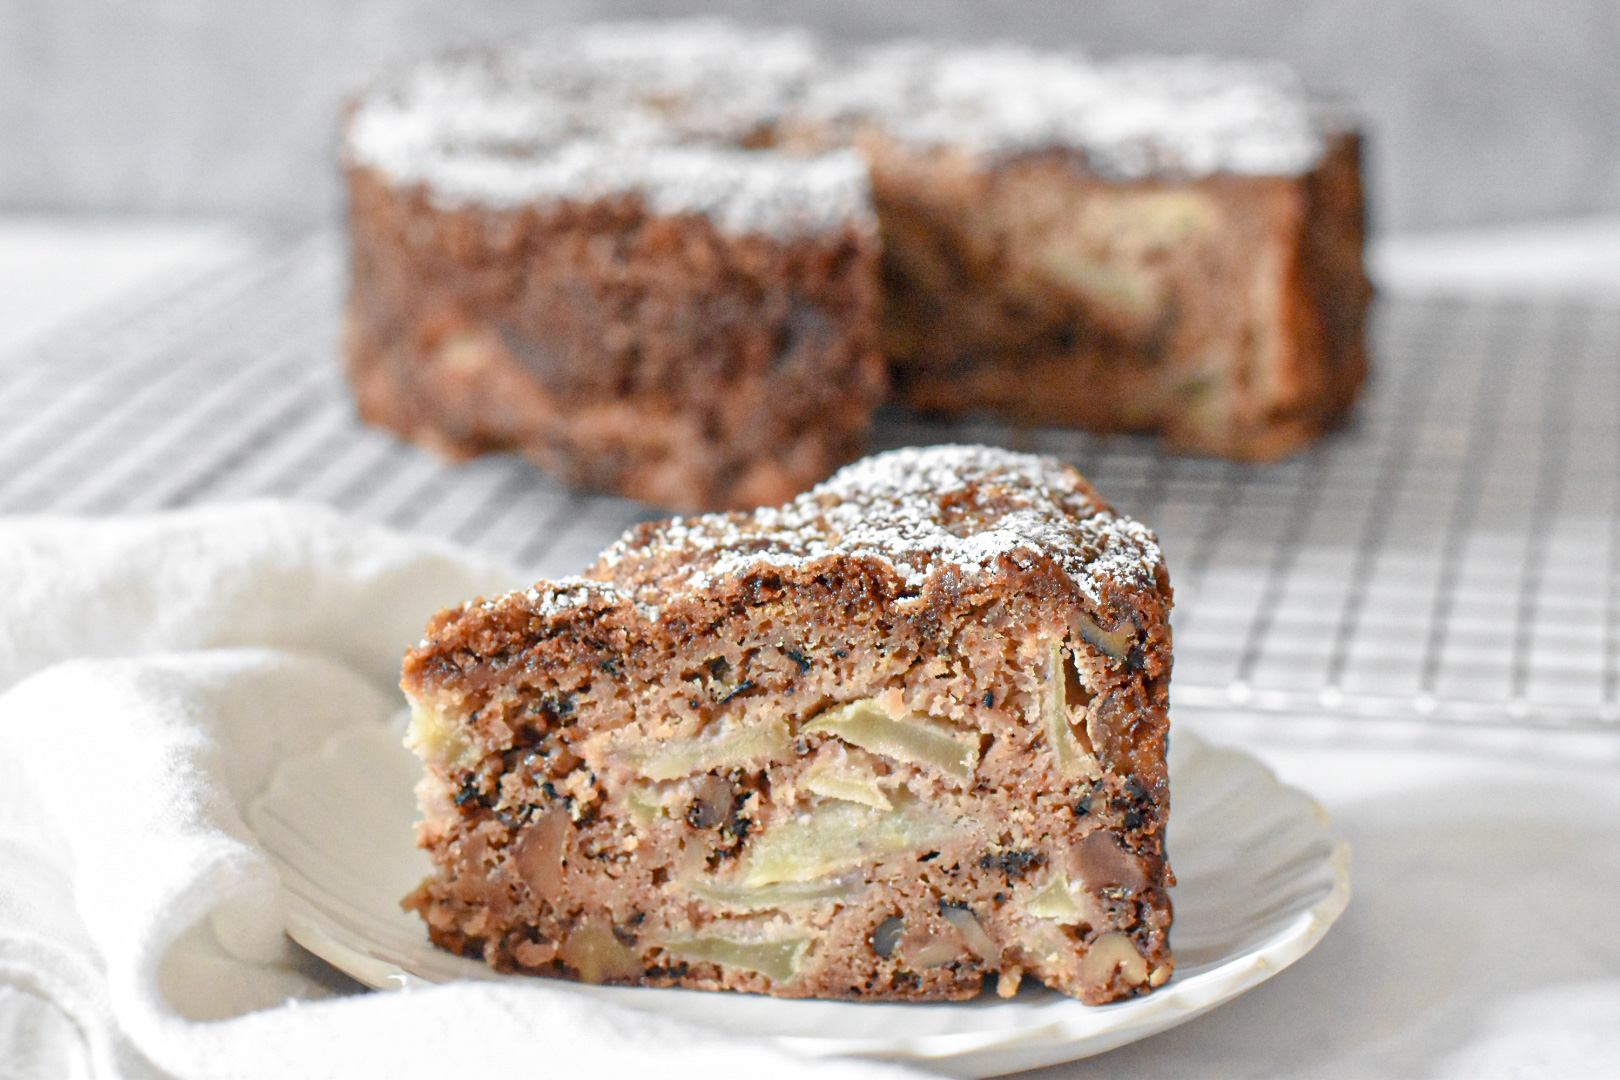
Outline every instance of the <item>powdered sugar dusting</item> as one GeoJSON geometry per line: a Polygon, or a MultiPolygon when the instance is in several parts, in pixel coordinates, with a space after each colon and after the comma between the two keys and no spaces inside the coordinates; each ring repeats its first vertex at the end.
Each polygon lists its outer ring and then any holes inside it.
{"type": "Polygon", "coordinates": [[[991,158],[1052,146],[1081,150],[1096,170],[1110,176],[1298,173],[1314,165],[1325,145],[1323,128],[1294,78],[1281,67],[1189,57],[1102,61],[1011,46],[977,47],[899,44],[832,58],[803,31],[743,29],[719,19],[603,24],[559,30],[524,46],[450,56],[405,70],[363,97],[350,120],[346,145],[351,161],[379,169],[401,185],[425,185],[440,205],[506,208],[537,202],[639,193],[657,214],[700,213],[729,232],[792,236],[847,225],[875,229],[866,169],[850,151],[809,157],[756,148],[783,126],[818,131],[811,144],[838,145],[870,125],[910,145],[951,147],[991,158]]]}
{"type": "Polygon", "coordinates": [[[1310,168],[1321,156],[1326,141],[1309,99],[1293,74],[1280,65],[1218,60],[1206,57],[1141,57],[1107,62],[1013,46],[977,48],[901,43],[874,50],[811,86],[803,110],[821,121],[844,125],[874,124],[901,141],[932,147],[952,146],[973,154],[997,157],[1037,148],[1066,147],[1084,151],[1092,167],[1105,176],[1128,179],[1163,173],[1196,177],[1222,171],[1258,175],[1294,174],[1310,168]]]}
{"type": "Polygon", "coordinates": [[[671,519],[645,536],[630,533],[608,550],[590,574],[612,579],[643,603],[657,604],[657,597],[709,590],[728,578],[769,569],[798,570],[827,558],[872,560],[892,569],[908,590],[922,591],[931,577],[943,574],[992,575],[1007,561],[1026,567],[1039,555],[1054,560],[1084,594],[1098,601],[1106,581],[1132,588],[1152,589],[1162,557],[1151,531],[1106,509],[1067,467],[1054,460],[977,445],[894,450],[853,464],[786,506],[736,514],[671,519]],[[656,576],[640,572],[656,563],[656,576]]]}
{"type": "Polygon", "coordinates": [[[776,121],[818,63],[814,43],[800,31],[747,31],[713,19],[691,22],[604,24],[562,31],[524,47],[446,57],[408,70],[363,98],[351,119],[346,137],[351,160],[380,169],[399,185],[426,184],[439,205],[505,208],[561,199],[586,201],[637,193],[659,214],[701,213],[732,234],[797,235],[849,225],[875,229],[866,168],[848,151],[801,159],[741,148],[751,135],[776,121]]]}
{"type": "MultiPolygon", "coordinates": [[[[551,581],[543,581],[523,592],[523,596],[538,616],[547,619],[554,618],[565,611],[581,607],[594,598],[610,603],[616,602],[621,596],[620,591],[609,583],[571,575],[551,581]]],[[[484,601],[483,608],[492,609],[501,603],[501,599],[484,601]]]]}

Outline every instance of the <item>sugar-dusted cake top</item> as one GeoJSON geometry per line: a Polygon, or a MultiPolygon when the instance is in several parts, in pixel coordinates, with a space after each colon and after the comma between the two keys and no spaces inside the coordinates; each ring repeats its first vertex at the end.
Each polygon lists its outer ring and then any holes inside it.
{"type": "Polygon", "coordinates": [[[512,46],[455,52],[400,70],[362,95],[351,125],[350,148],[368,161],[378,154],[401,166],[424,171],[448,156],[483,154],[533,161],[552,149],[583,139],[623,147],[700,143],[735,146],[780,114],[802,94],[802,86],[821,62],[812,39],[798,30],[747,30],[717,19],[643,23],[606,23],[556,29],[541,37],[512,46]]]}
{"type": "MultiPolygon", "coordinates": [[[[827,558],[872,560],[894,572],[908,590],[920,591],[932,576],[951,572],[965,576],[995,574],[1007,558],[1020,565],[1033,555],[1050,557],[1085,595],[1098,600],[1106,583],[1129,589],[1154,589],[1162,559],[1156,540],[1147,527],[1112,512],[1073,469],[1056,460],[981,446],[942,446],[891,451],[856,462],[785,506],[731,514],[713,514],[640,526],[609,548],[586,576],[619,589],[645,608],[660,608],[671,596],[709,590],[736,576],[769,569],[798,570],[827,558]]],[[[577,580],[550,585],[546,603],[558,604],[560,591],[577,590],[582,601],[588,594],[577,580]]]]}
{"type": "Polygon", "coordinates": [[[825,230],[846,223],[874,227],[866,168],[850,151],[800,159],[744,149],[749,137],[770,124],[802,93],[802,84],[818,63],[814,43],[799,30],[746,30],[714,19],[679,22],[602,24],[561,30],[519,47],[449,55],[405,70],[361,97],[349,122],[346,145],[352,161],[378,168],[399,184],[426,184],[439,204],[508,207],[555,199],[589,200],[621,194],[640,194],[656,214],[700,213],[729,232],[788,235],[825,230]]]}
{"type": "Polygon", "coordinates": [[[1098,173],[1124,180],[1162,173],[1194,177],[1219,172],[1260,175],[1291,175],[1311,168],[1325,149],[1324,128],[1299,80],[1284,66],[1189,56],[1148,56],[1106,61],[1009,45],[973,47],[906,42],[873,49],[811,85],[802,109],[811,116],[836,123],[875,123],[894,138],[925,146],[949,146],[992,157],[1057,146],[1081,150],[1098,173]]]}
{"type": "Polygon", "coordinates": [[[1283,68],[1190,57],[1101,61],[1022,48],[899,44],[834,57],[801,30],[747,29],[717,19],[608,24],[559,29],[525,45],[450,55],[404,70],[361,96],[348,123],[349,160],[379,169],[401,185],[423,184],[441,205],[510,207],[538,201],[640,193],[656,213],[703,212],[729,232],[792,235],[852,223],[870,230],[874,221],[865,167],[854,155],[794,156],[768,147],[783,123],[820,130],[810,145],[835,145],[868,124],[912,145],[953,147],[992,157],[1052,146],[1081,150],[1100,173],[1126,178],[1153,174],[1293,174],[1313,166],[1325,142],[1307,96],[1283,68]]]}

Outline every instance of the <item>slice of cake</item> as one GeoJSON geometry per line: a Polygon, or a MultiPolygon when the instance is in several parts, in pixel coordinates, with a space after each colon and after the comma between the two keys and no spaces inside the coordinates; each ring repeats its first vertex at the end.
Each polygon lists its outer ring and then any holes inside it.
{"type": "Polygon", "coordinates": [[[883,247],[884,307],[882,342],[899,398],[914,408],[950,415],[985,410],[1028,423],[1157,434],[1168,448],[1263,462],[1298,451],[1343,421],[1365,378],[1364,330],[1371,290],[1361,264],[1364,214],[1357,134],[1307,96],[1285,69],[1195,57],[1099,61],[1033,49],[914,45],[884,47],[813,86],[802,113],[858,148],[869,161],[883,247]]]}
{"type": "Polygon", "coordinates": [[[344,352],[362,416],[455,460],[488,451],[516,451],[568,483],[684,510],[739,508],[784,501],[859,454],[886,377],[876,344],[877,246],[865,164],[848,150],[795,159],[746,149],[749,136],[777,112],[814,59],[810,44],[796,32],[745,32],[713,23],[573,29],[527,49],[453,56],[406,71],[360,98],[349,117],[345,139],[353,259],[344,352]]]}
{"type": "Polygon", "coordinates": [[[1153,534],[1111,512],[1075,470],[1054,460],[976,446],[898,450],[854,464],[783,507],[638,526],[584,575],[440,613],[405,662],[403,686],[414,707],[409,744],[426,762],[419,839],[437,870],[409,899],[438,945],[509,971],[604,982],[856,999],[969,998],[991,974],[1006,995],[1026,976],[1093,1004],[1141,994],[1169,978],[1170,872],[1164,853],[1170,584],[1153,534]]]}

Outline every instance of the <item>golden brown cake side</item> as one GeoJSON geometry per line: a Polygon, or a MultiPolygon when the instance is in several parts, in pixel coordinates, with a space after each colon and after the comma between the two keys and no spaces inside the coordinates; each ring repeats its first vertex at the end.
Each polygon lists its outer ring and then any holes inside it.
{"type": "Polygon", "coordinates": [[[1323,376],[1314,398],[1297,407],[1315,415],[1319,430],[1329,430],[1346,421],[1365,383],[1370,367],[1367,336],[1374,290],[1363,263],[1367,224],[1362,172],[1362,136],[1348,130],[1332,138],[1321,163],[1305,177],[1304,235],[1300,244],[1298,270],[1299,318],[1309,321],[1317,338],[1323,376]]]}
{"type": "Polygon", "coordinates": [[[640,526],[586,575],[440,614],[406,662],[403,684],[415,707],[411,743],[427,762],[420,839],[438,870],[410,899],[438,944],[509,970],[603,982],[742,990],[794,997],[921,999],[971,996],[991,974],[1008,993],[1026,976],[1093,1003],[1140,994],[1169,978],[1170,871],[1163,855],[1170,589],[1151,533],[1110,513],[1075,471],[1054,461],[976,447],[900,451],[859,462],[784,508],[640,526]]]}
{"type": "Polygon", "coordinates": [[[422,187],[400,187],[372,168],[349,170],[353,270],[344,348],[361,415],[455,460],[490,451],[516,451],[570,484],[687,510],[746,507],[785,500],[858,455],[885,381],[876,343],[875,240],[855,226],[796,236],[728,235],[700,214],[655,214],[638,195],[507,208],[439,206],[422,187]]]}

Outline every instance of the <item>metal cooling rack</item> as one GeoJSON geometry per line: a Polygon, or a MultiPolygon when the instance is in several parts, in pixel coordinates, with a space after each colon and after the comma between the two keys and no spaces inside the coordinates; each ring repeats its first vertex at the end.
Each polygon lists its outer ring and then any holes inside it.
{"type": "MultiPolygon", "coordinates": [[[[1184,708],[1620,728],[1620,304],[1386,297],[1375,324],[1377,379],[1354,428],[1299,459],[1267,468],[1162,456],[1143,441],[973,423],[943,426],[893,414],[880,420],[879,446],[952,441],[990,442],[1055,454],[1077,463],[1116,506],[1156,527],[1177,589],[1175,706],[1184,708]]],[[[512,457],[487,458],[453,469],[356,422],[334,358],[344,266],[339,240],[327,234],[261,241],[208,273],[132,299],[0,363],[0,512],[122,513],[265,495],[316,500],[371,521],[448,538],[510,560],[537,577],[577,572],[618,532],[655,512],[626,500],[570,494],[512,457]]]]}

